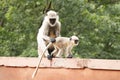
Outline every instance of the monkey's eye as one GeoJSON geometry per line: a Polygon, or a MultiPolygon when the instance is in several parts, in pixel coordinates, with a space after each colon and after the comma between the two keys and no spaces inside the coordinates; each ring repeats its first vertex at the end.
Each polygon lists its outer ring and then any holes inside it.
{"type": "Polygon", "coordinates": [[[79,43],[78,42],[78,40],[74,40],[75,44],[79,43]]]}
{"type": "Polygon", "coordinates": [[[57,19],[53,18],[51,20],[50,18],[50,23],[53,24],[54,24],[56,20],[57,19]]]}

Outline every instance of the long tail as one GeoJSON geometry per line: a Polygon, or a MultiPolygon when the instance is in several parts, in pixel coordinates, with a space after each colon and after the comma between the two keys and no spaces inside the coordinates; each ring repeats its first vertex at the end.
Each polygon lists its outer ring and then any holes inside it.
{"type": "Polygon", "coordinates": [[[43,56],[46,51],[51,45],[53,43],[50,42],[47,46],[46,48],[43,52],[39,58],[39,61],[37,66],[35,70],[32,75],[32,79],[35,77],[38,70],[40,64],[43,56]]]}

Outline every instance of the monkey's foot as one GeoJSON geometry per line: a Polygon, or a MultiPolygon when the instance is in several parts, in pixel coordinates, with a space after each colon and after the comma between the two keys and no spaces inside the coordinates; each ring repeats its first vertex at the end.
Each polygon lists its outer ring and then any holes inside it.
{"type": "Polygon", "coordinates": [[[67,58],[72,58],[73,56],[72,55],[68,55],[67,58]]]}

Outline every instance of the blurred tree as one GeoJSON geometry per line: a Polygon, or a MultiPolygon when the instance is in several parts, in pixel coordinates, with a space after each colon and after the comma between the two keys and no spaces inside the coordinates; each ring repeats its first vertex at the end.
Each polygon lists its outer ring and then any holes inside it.
{"type": "MultiPolygon", "coordinates": [[[[86,58],[94,58],[115,59],[120,59],[120,1],[118,0],[63,0],[51,0],[52,2],[52,7],[55,11],[59,12],[60,18],[60,20],[62,24],[62,36],[67,36],[76,35],[79,37],[80,41],[79,46],[75,47],[73,51],[75,57],[86,58]]],[[[43,10],[48,0],[19,0],[21,1],[13,0],[1,0],[0,3],[1,7],[0,8],[0,56],[37,56],[37,44],[36,37],[38,29],[39,26],[43,16],[43,10]]]]}

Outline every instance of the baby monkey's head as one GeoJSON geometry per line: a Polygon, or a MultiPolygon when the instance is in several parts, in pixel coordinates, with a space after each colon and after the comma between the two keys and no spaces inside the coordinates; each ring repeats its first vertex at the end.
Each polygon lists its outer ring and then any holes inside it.
{"type": "Polygon", "coordinates": [[[74,46],[75,44],[75,46],[79,44],[79,38],[76,36],[71,36],[70,38],[70,42],[71,41],[74,46]]]}

